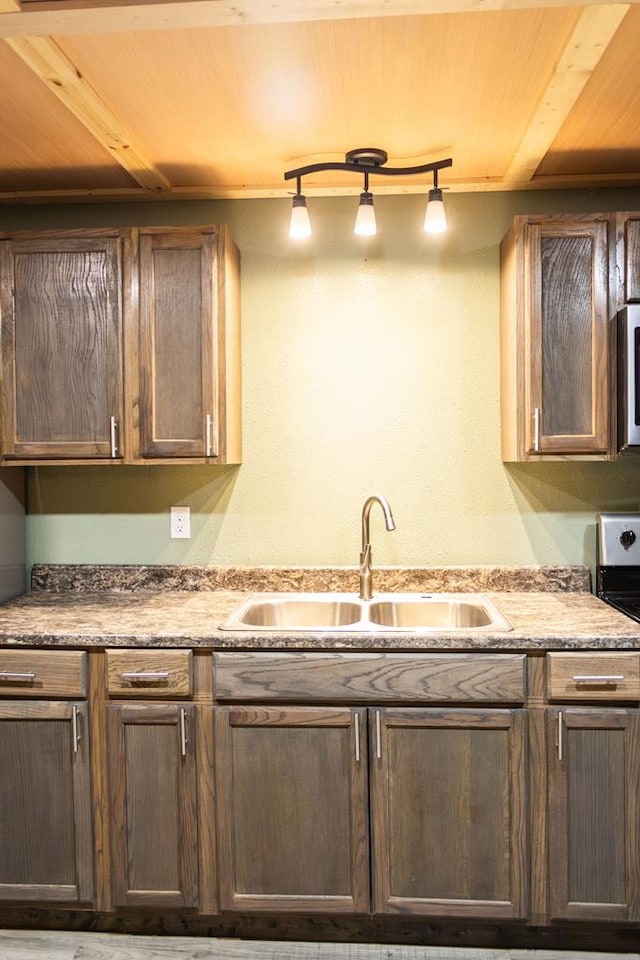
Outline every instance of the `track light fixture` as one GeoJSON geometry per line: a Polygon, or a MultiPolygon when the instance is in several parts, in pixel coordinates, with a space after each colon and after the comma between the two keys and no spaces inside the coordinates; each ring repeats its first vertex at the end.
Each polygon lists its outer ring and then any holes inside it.
{"type": "Polygon", "coordinates": [[[296,193],[293,198],[289,235],[297,239],[311,236],[311,225],[306,205],[306,199],[301,190],[302,177],[319,171],[338,170],[358,173],[364,177],[364,187],[360,197],[354,229],[356,235],[369,236],[376,234],[376,223],[372,194],[369,190],[369,175],[404,176],[431,172],[433,176],[433,185],[428,194],[428,200],[423,229],[429,233],[438,233],[448,229],[443,201],[442,190],[438,185],[438,171],[454,164],[451,158],[415,166],[399,168],[386,167],[387,152],[379,148],[360,148],[347,152],[344,162],[329,162],[313,164],[285,172],[284,180],[296,179],[296,193]]]}

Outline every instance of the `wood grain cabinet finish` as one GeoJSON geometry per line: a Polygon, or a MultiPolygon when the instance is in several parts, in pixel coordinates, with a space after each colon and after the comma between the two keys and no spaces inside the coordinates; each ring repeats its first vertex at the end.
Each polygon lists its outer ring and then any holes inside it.
{"type": "Polygon", "coordinates": [[[83,651],[39,650],[21,648],[19,649],[0,649],[0,697],[38,698],[53,699],[82,698],[87,696],[88,683],[87,674],[87,653],[83,651]]]}
{"type": "Polygon", "coordinates": [[[567,709],[550,709],[548,717],[549,772],[549,831],[550,909],[552,920],[617,921],[640,921],[640,718],[636,709],[571,707],[567,709]]]}
{"type": "Polygon", "coordinates": [[[501,246],[502,453],[504,461],[522,461],[552,458],[608,459],[612,457],[613,415],[610,393],[610,312],[615,314],[614,269],[613,215],[517,217],[501,246]]]}
{"type": "Polygon", "coordinates": [[[87,702],[0,700],[0,901],[39,903],[89,904],[94,898],[88,716],[87,702]]]}
{"type": "Polygon", "coordinates": [[[169,650],[111,649],[106,651],[107,690],[110,697],[148,699],[166,699],[189,698],[193,692],[193,654],[191,650],[169,650]]]}
{"type": "Polygon", "coordinates": [[[370,711],[374,906],[375,912],[424,916],[515,919],[527,916],[527,862],[525,780],[525,724],[523,711],[498,709],[431,709],[388,708],[370,711]]]}
{"type": "Polygon", "coordinates": [[[222,462],[238,462],[240,458],[239,337],[237,315],[238,252],[227,231],[223,227],[206,230],[140,231],[139,246],[140,320],[139,328],[140,416],[140,458],[209,458],[222,462]]]}
{"type": "Polygon", "coordinates": [[[225,226],[4,233],[0,237],[0,306],[2,322],[0,389],[0,455],[7,464],[109,462],[140,463],[239,463],[241,459],[239,283],[239,253],[225,226]]]}
{"type": "Polygon", "coordinates": [[[550,653],[546,654],[547,668],[547,695],[549,700],[576,701],[613,701],[640,700],[640,652],[594,652],[589,654],[585,653],[550,653]]]}
{"type": "Polygon", "coordinates": [[[6,459],[27,461],[55,459],[106,459],[122,456],[121,448],[114,448],[114,435],[123,419],[123,353],[122,236],[118,231],[105,233],[93,231],[80,236],[66,233],[20,236],[0,241],[0,307],[2,318],[2,372],[1,376],[2,454],[6,459]]]}
{"type": "Polygon", "coordinates": [[[619,278],[618,301],[618,306],[622,307],[626,302],[635,302],[640,301],[640,213],[618,213],[616,217],[618,274],[619,278]]]}
{"type": "Polygon", "coordinates": [[[220,906],[225,911],[367,913],[369,905],[368,816],[365,710],[342,707],[235,707],[216,708],[216,776],[220,906]]]}
{"type": "Polygon", "coordinates": [[[198,905],[198,868],[196,792],[195,707],[189,704],[113,704],[108,707],[108,742],[110,799],[112,902],[115,907],[194,908],[198,905]]]}

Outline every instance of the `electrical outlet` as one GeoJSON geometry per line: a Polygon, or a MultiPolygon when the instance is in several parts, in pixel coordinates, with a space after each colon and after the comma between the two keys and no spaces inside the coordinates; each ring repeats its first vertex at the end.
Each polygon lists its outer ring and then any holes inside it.
{"type": "Polygon", "coordinates": [[[172,539],[190,539],[190,508],[187,506],[172,506],[170,512],[171,521],[170,526],[170,535],[172,539]]]}

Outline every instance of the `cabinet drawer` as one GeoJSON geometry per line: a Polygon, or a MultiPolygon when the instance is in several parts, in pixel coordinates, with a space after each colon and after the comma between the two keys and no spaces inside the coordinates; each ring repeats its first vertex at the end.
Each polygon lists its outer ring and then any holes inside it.
{"type": "Polygon", "coordinates": [[[275,653],[214,653],[214,695],[218,700],[263,702],[273,700],[293,702],[316,701],[382,702],[394,701],[417,702],[458,701],[463,702],[523,702],[525,694],[525,655],[463,654],[416,654],[275,653]]]}
{"type": "Polygon", "coordinates": [[[546,658],[547,662],[547,695],[550,700],[627,700],[640,698],[640,653],[597,653],[589,654],[549,653],[546,658]]]}
{"type": "Polygon", "coordinates": [[[153,699],[191,698],[193,682],[192,650],[152,650],[128,649],[126,650],[106,650],[106,661],[108,692],[110,696],[119,697],[153,699]]]}
{"type": "Polygon", "coordinates": [[[8,696],[54,698],[70,698],[85,697],[87,693],[87,653],[82,651],[0,650],[0,697],[8,696]]]}

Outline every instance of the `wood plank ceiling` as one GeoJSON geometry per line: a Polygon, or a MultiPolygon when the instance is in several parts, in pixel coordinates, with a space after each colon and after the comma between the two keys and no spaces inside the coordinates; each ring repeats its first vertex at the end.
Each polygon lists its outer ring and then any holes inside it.
{"type": "MultiPolygon", "coordinates": [[[[454,166],[441,174],[441,185],[453,191],[640,184],[640,3],[570,6],[548,0],[135,0],[0,0],[0,201],[279,196],[292,189],[283,179],[284,170],[322,160],[342,160],[348,148],[382,146],[395,167],[453,156],[454,166]]],[[[324,173],[304,180],[305,194],[353,193],[354,176],[324,173]]],[[[379,178],[376,192],[424,192],[431,185],[420,178],[379,178]]]]}

